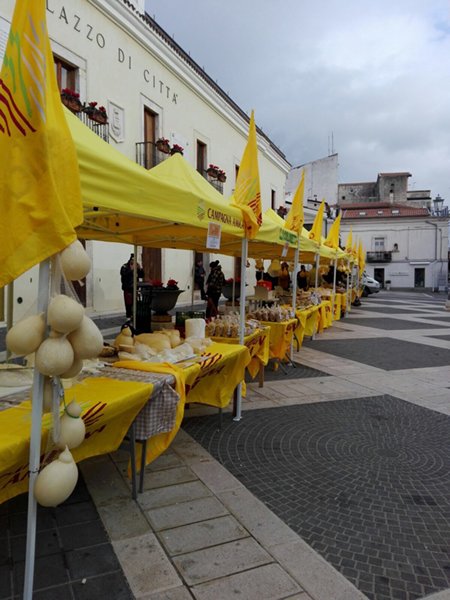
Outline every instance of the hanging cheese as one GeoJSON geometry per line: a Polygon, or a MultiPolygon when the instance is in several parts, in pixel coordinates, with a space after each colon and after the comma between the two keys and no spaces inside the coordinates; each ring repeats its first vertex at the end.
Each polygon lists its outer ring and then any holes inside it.
{"type": "Polygon", "coordinates": [[[47,316],[48,323],[53,330],[62,333],[68,333],[77,329],[80,325],[84,315],[84,310],[83,306],[71,298],[63,294],[60,294],[51,299],[48,309],[47,316]]]}
{"type": "Polygon", "coordinates": [[[88,317],[84,315],[80,327],[68,335],[67,338],[72,346],[75,356],[80,359],[97,358],[103,349],[103,338],[101,332],[93,321],[88,317]]]}
{"type": "Polygon", "coordinates": [[[54,376],[60,375],[70,368],[74,360],[74,353],[71,345],[64,336],[59,336],[54,332],[50,332],[49,337],[43,341],[36,352],[35,359],[35,366],[42,375],[54,376]]]}
{"type": "Polygon", "coordinates": [[[46,323],[45,325],[44,313],[28,317],[20,321],[9,330],[6,336],[6,347],[10,352],[19,356],[24,356],[35,352],[45,338],[46,323]]]}
{"type": "Polygon", "coordinates": [[[82,408],[74,399],[66,408],[64,413],[61,417],[60,422],[60,434],[58,442],[58,447],[63,448],[67,447],[71,449],[78,447],[84,440],[86,431],[85,424],[81,416],[82,408]]]}
{"type": "Polygon", "coordinates": [[[91,261],[80,241],[76,240],[60,253],[61,266],[65,276],[71,281],[81,280],[88,274],[91,269],[91,261]]]}
{"type": "Polygon", "coordinates": [[[37,501],[41,506],[50,507],[54,507],[65,501],[72,493],[76,485],[78,478],[78,469],[68,448],[66,448],[55,461],[44,467],[37,477],[34,487],[34,495],[37,501]]]}
{"type": "Polygon", "coordinates": [[[59,376],[63,379],[70,379],[76,377],[81,371],[83,367],[83,360],[76,357],[75,357],[73,362],[70,368],[59,376]]]}

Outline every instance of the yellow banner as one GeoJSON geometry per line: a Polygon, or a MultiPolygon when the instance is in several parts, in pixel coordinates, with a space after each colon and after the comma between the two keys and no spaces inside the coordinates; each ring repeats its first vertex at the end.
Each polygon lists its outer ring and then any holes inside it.
{"type": "Polygon", "coordinates": [[[303,168],[301,179],[294,196],[290,210],[286,218],[286,228],[292,230],[299,236],[300,236],[304,222],[304,214],[303,203],[305,179],[305,172],[303,168]]]}
{"type": "MultiPolygon", "coordinates": [[[[82,416],[86,427],[86,437],[82,445],[71,451],[76,462],[89,457],[112,452],[118,448],[133,421],[150,397],[153,389],[152,384],[125,382],[103,378],[89,378],[66,391],[66,405],[75,398],[83,408],[82,416]]],[[[31,426],[31,402],[25,401],[17,407],[0,412],[0,428],[2,432],[0,439],[0,503],[28,490],[29,449],[31,426]]],[[[54,447],[49,434],[51,427],[51,419],[49,415],[44,415],[42,432],[41,457],[41,468],[52,461],[59,453],[54,447]]]]}
{"type": "Polygon", "coordinates": [[[298,324],[295,331],[295,336],[299,346],[301,346],[305,335],[309,337],[313,336],[317,330],[319,315],[319,308],[318,304],[313,306],[310,306],[305,309],[300,309],[296,310],[296,316],[298,320],[298,324]]]}
{"type": "Polygon", "coordinates": [[[83,221],[77,158],[65,118],[57,85],[52,53],[48,37],[45,14],[45,0],[16,0],[16,4],[0,76],[0,199],[0,238],[3,242],[0,246],[0,288],[36,264],[60,251],[77,238],[74,228],[83,221]]]}
{"type": "Polygon", "coordinates": [[[322,237],[323,216],[325,204],[325,200],[322,200],[318,210],[311,229],[309,233],[309,238],[313,240],[320,245],[322,237]]]}

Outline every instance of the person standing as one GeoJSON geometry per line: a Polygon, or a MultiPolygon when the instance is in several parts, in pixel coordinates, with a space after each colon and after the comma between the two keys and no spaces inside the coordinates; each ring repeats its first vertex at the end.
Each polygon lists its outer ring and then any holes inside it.
{"type": "Polygon", "coordinates": [[[309,280],[308,273],[305,268],[305,265],[301,265],[300,269],[297,275],[297,285],[299,289],[303,290],[307,290],[309,286],[309,280]]]}
{"type": "Polygon", "coordinates": [[[281,265],[281,267],[278,278],[278,284],[284,291],[288,291],[290,287],[291,282],[288,263],[284,261],[281,265]]]}
{"type": "Polygon", "coordinates": [[[214,261],[210,263],[210,272],[206,283],[207,287],[206,293],[208,300],[206,311],[206,317],[209,318],[217,316],[219,300],[221,295],[223,286],[225,282],[225,278],[219,261],[214,261]]]}
{"type": "Polygon", "coordinates": [[[196,262],[195,266],[194,277],[194,282],[200,291],[201,299],[204,300],[206,299],[206,294],[204,289],[205,277],[205,270],[203,266],[203,261],[199,258],[196,262]]]}
{"type": "MultiPolygon", "coordinates": [[[[120,268],[121,286],[123,291],[126,314],[126,318],[132,318],[133,314],[133,283],[134,261],[134,253],[131,253],[129,260],[120,268]]],[[[137,263],[137,278],[141,280],[144,276],[144,270],[137,263]]]]}

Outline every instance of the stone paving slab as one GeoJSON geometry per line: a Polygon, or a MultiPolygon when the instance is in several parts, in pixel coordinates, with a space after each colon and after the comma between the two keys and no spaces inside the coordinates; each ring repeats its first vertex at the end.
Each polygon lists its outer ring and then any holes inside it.
{"type": "MultiPolygon", "coordinates": [[[[281,368],[274,370],[269,366],[265,368],[264,377],[265,382],[273,382],[284,381],[287,379],[299,379],[320,377],[327,376],[328,374],[318,369],[307,366],[298,362],[294,362],[295,368],[291,365],[284,366],[284,370],[281,368]]],[[[254,381],[247,372],[246,375],[246,379],[247,383],[254,381]]]]}
{"type": "Polygon", "coordinates": [[[308,346],[316,350],[389,371],[393,370],[442,366],[443,367],[450,365],[450,350],[435,347],[414,342],[385,337],[365,339],[364,338],[352,340],[350,345],[347,340],[319,340],[304,343],[308,346]]]}
{"type": "Polygon", "coordinates": [[[192,590],[196,600],[224,600],[238,597],[247,600],[281,600],[301,591],[300,586],[291,578],[277,565],[273,564],[261,567],[195,586],[192,590]]]}
{"type": "MultiPolygon", "coordinates": [[[[250,419],[244,419],[238,423],[226,423],[219,432],[208,423],[210,417],[190,419],[184,428],[266,505],[269,514],[276,515],[372,600],[415,600],[440,589],[450,587],[449,547],[450,531],[450,457],[448,450],[450,435],[450,417],[389,396],[371,398],[253,411],[250,419]]],[[[246,529],[271,552],[274,544],[294,544],[296,540],[270,541],[264,516],[254,506],[246,504],[246,490],[219,493],[219,497],[246,529]],[[258,528],[263,522],[266,527],[264,541],[258,537],[258,528]]]]}
{"type": "Polygon", "coordinates": [[[152,532],[145,535],[113,542],[114,549],[122,564],[128,581],[136,599],[150,592],[157,592],[180,586],[181,581],[175,569],[159,544],[156,537],[152,532]]]}
{"type": "Polygon", "coordinates": [[[227,512],[221,503],[214,497],[203,498],[187,502],[178,503],[178,504],[145,511],[153,528],[157,531],[217,517],[227,514],[227,512]]]}
{"type": "MultiPolygon", "coordinates": [[[[211,492],[204,484],[197,480],[185,483],[152,489],[146,491],[139,496],[139,505],[145,510],[149,510],[161,507],[211,496],[211,492]]],[[[152,472],[146,476],[152,476],[152,472]]]]}
{"type": "Polygon", "coordinates": [[[362,326],[391,331],[396,330],[405,330],[428,329],[439,328],[443,326],[436,323],[424,323],[417,321],[411,321],[392,318],[388,318],[378,317],[378,318],[358,316],[359,317],[349,316],[348,325],[360,325],[362,326]]]}
{"type": "Polygon", "coordinates": [[[249,536],[248,532],[240,525],[238,521],[231,516],[221,517],[163,531],[160,536],[168,552],[172,556],[206,548],[249,536]]]}
{"type": "Polygon", "coordinates": [[[185,581],[191,586],[208,581],[250,569],[273,562],[272,557],[253,539],[248,537],[219,545],[173,557],[174,562],[185,581]]]}

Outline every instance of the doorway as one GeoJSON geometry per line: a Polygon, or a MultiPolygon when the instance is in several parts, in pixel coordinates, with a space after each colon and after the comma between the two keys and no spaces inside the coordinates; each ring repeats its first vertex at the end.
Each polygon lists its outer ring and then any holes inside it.
{"type": "Polygon", "coordinates": [[[385,280],[385,269],[383,268],[374,268],[374,279],[380,283],[380,287],[384,288],[385,280]]]}
{"type": "Polygon", "coordinates": [[[414,271],[414,287],[417,288],[424,288],[425,286],[425,268],[415,268],[414,271]]]}

